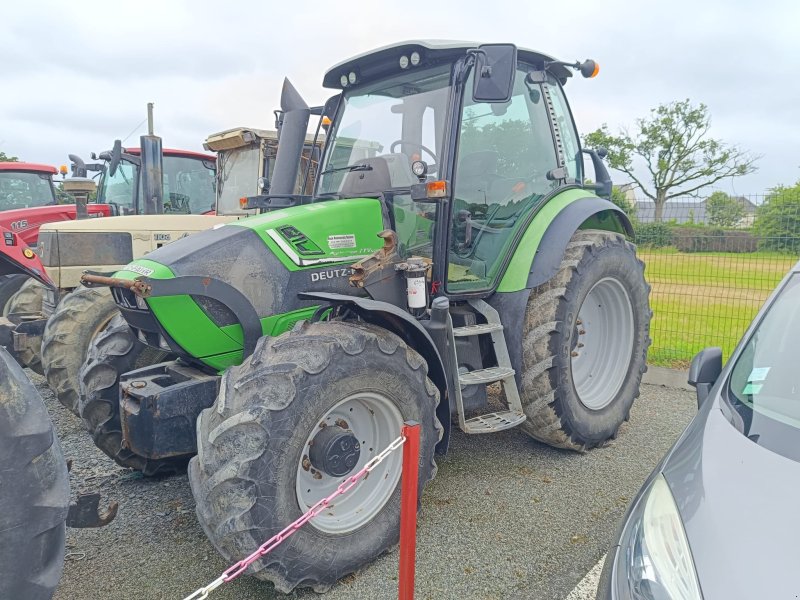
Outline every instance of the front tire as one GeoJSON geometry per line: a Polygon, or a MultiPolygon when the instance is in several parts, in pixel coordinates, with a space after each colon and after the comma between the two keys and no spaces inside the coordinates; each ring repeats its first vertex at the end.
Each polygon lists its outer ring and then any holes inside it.
{"type": "Polygon", "coordinates": [[[97,447],[121,466],[136,469],[148,476],[169,474],[182,471],[186,464],[186,459],[169,458],[159,460],[149,459],[135,453],[123,445],[120,411],[119,392],[120,375],[133,370],[172,359],[169,353],[150,347],[138,341],[121,315],[116,315],[111,320],[105,330],[99,334],[89,348],[87,359],[80,372],[81,394],[79,401],[79,414],[97,447]]]}
{"type": "Polygon", "coordinates": [[[42,600],[51,598],[58,583],[63,566],[65,546],[65,524],[70,496],[67,468],[57,436],[41,398],[22,370],[4,348],[0,347],[0,598],[42,600]]]}
{"type": "MultiPolygon", "coordinates": [[[[32,278],[28,278],[8,301],[5,309],[7,314],[42,314],[42,305],[46,288],[39,282],[32,278]]],[[[43,370],[41,359],[41,342],[38,337],[33,341],[29,341],[24,349],[18,352],[17,355],[21,363],[42,376],[43,370]]]]}
{"type": "Polygon", "coordinates": [[[9,301],[25,282],[29,278],[28,275],[19,273],[0,276],[0,313],[4,316],[8,315],[7,305],[9,301]]]}
{"type": "Polygon", "coordinates": [[[44,374],[50,387],[60,402],[74,414],[79,416],[79,399],[80,393],[79,372],[87,357],[88,350],[92,342],[97,336],[119,312],[108,288],[93,288],[79,287],[61,300],[55,312],[48,320],[43,333],[41,356],[44,374]]]}
{"type": "MultiPolygon", "coordinates": [[[[428,378],[425,360],[395,335],[375,326],[359,323],[325,322],[304,325],[277,338],[262,338],[251,358],[225,372],[216,405],[203,411],[198,420],[198,455],[190,461],[189,478],[199,520],[208,538],[227,560],[240,560],[305,512],[310,505],[331,493],[344,478],[355,473],[399,435],[404,419],[420,422],[419,490],[435,476],[434,449],[443,431],[435,413],[440,394],[428,378]],[[328,435],[355,439],[358,450],[342,470],[338,455],[320,456],[328,435]]],[[[316,519],[312,520],[255,566],[255,577],[273,582],[285,594],[299,586],[310,586],[321,592],[397,544],[399,531],[401,456],[395,451],[380,467],[316,519]]]]}
{"type": "Polygon", "coordinates": [[[648,300],[650,288],[644,277],[644,264],[636,257],[635,247],[620,234],[596,230],[579,230],[573,236],[567,247],[558,272],[550,281],[532,290],[526,310],[523,339],[523,367],[521,397],[527,420],[521,427],[529,435],[550,445],[582,451],[600,446],[615,436],[623,421],[627,420],[646,368],[651,313],[648,300]]]}

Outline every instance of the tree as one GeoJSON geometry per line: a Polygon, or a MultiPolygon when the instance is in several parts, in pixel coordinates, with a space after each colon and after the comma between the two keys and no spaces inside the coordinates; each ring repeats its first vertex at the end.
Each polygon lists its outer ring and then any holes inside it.
{"type": "Polygon", "coordinates": [[[627,197],[625,192],[617,185],[612,186],[611,201],[631,218],[635,218],[635,208],[634,206],[627,197]]]}
{"type": "Polygon", "coordinates": [[[623,129],[618,135],[611,134],[606,124],[583,138],[587,147],[605,147],[608,151],[609,166],[628,175],[647,197],[653,200],[655,207],[655,220],[661,222],[665,201],[679,196],[696,195],[698,191],[723,179],[749,174],[756,170],[755,164],[757,157],[709,136],[710,118],[706,105],[693,106],[688,99],[660,105],[650,111],[649,117],[637,119],[634,135],[623,129]],[[643,160],[649,175],[651,186],[635,170],[634,162],[637,158],[643,160]]]}
{"type": "Polygon", "coordinates": [[[3,151],[0,151],[0,162],[17,162],[19,159],[15,156],[10,156],[6,155],[3,151]]]}
{"type": "Polygon", "coordinates": [[[800,180],[793,187],[780,186],[773,188],[764,203],[757,208],[754,226],[754,230],[760,239],[759,246],[763,249],[795,253],[800,251],[800,180]]]}
{"type": "Polygon", "coordinates": [[[721,227],[734,227],[745,217],[745,210],[741,204],[723,192],[717,191],[712,194],[706,201],[706,210],[709,216],[709,221],[711,225],[715,225],[721,227]]]}

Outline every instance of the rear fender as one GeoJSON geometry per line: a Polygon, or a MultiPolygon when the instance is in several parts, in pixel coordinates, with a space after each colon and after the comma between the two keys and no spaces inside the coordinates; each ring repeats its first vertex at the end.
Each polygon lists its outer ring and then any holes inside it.
{"type": "Polygon", "coordinates": [[[633,238],[634,234],[632,225],[626,214],[610,201],[594,196],[589,196],[570,203],[560,211],[547,227],[533,258],[526,287],[532,289],[550,280],[558,271],[569,241],[577,230],[588,225],[592,228],[606,229],[619,232],[633,238]]]}
{"type": "MultiPolygon", "coordinates": [[[[380,326],[396,334],[425,359],[428,365],[428,375],[440,392],[440,400],[436,410],[437,416],[443,427],[443,436],[436,448],[437,453],[445,454],[448,448],[451,423],[449,400],[451,396],[450,383],[440,353],[428,332],[412,315],[391,304],[366,298],[323,292],[303,292],[298,294],[301,299],[326,302],[328,306],[345,305],[364,321],[380,326]]],[[[326,309],[323,305],[318,314],[326,309]]]]}

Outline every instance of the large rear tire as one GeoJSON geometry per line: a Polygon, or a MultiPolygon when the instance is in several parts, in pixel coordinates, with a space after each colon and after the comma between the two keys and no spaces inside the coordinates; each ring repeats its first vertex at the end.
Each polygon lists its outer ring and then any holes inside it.
{"type": "Polygon", "coordinates": [[[620,234],[595,230],[582,230],[575,233],[567,247],[558,272],[551,280],[533,290],[527,305],[523,338],[523,365],[521,397],[527,420],[521,427],[531,436],[550,445],[582,451],[602,445],[616,434],[623,421],[628,419],[633,400],[638,396],[642,375],[645,371],[651,313],[648,300],[649,287],[644,277],[644,264],[636,257],[635,247],[620,234]]]}
{"type": "Polygon", "coordinates": [[[40,396],[19,366],[4,348],[0,347],[0,598],[35,600],[46,600],[52,597],[62,571],[65,545],[65,523],[69,502],[69,485],[66,464],[51,422],[40,396]]]}
{"type": "Polygon", "coordinates": [[[137,340],[121,315],[115,315],[104,331],[99,334],[89,348],[88,357],[80,372],[81,395],[79,401],[79,414],[97,447],[121,466],[136,469],[148,476],[169,474],[185,470],[187,459],[172,458],[160,460],[149,459],[135,453],[123,445],[119,397],[119,387],[120,375],[130,371],[174,358],[169,353],[149,347],[137,340]]]}
{"type": "MultiPolygon", "coordinates": [[[[21,285],[19,290],[10,298],[6,306],[6,314],[42,314],[42,304],[46,288],[39,282],[31,277],[21,285]]],[[[18,352],[17,355],[21,363],[42,376],[43,372],[41,357],[41,344],[38,337],[33,341],[29,341],[24,349],[18,352]]]]}
{"type": "Polygon", "coordinates": [[[88,350],[92,342],[107,325],[114,316],[119,313],[108,288],[93,288],[79,287],[61,300],[55,312],[48,320],[43,333],[41,355],[43,370],[49,386],[63,406],[79,416],[79,399],[80,393],[79,372],[87,357],[88,350]]]}
{"type": "MultiPolygon", "coordinates": [[[[375,326],[359,323],[325,322],[304,325],[276,338],[261,338],[253,356],[225,373],[216,404],[202,412],[198,420],[198,455],[190,462],[189,477],[199,522],[213,544],[227,560],[240,560],[301,515],[317,501],[331,493],[344,478],[357,472],[399,435],[404,419],[420,422],[419,490],[435,476],[434,449],[443,432],[435,412],[440,393],[428,378],[425,360],[395,335],[375,326]],[[338,452],[324,454],[321,449],[329,447],[333,438],[338,452]],[[348,455],[344,448],[357,451],[348,455]]],[[[292,542],[279,546],[254,566],[254,576],[271,582],[285,594],[299,586],[310,586],[320,592],[398,544],[401,455],[395,451],[367,478],[292,536],[292,542]]]]}
{"type": "Polygon", "coordinates": [[[8,302],[11,298],[19,289],[28,278],[28,275],[19,273],[0,276],[0,314],[7,317],[7,306],[8,302]]]}

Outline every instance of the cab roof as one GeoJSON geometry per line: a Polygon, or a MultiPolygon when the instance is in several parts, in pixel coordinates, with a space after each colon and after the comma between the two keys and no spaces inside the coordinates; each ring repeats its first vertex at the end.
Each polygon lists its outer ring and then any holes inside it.
{"type": "MultiPolygon", "coordinates": [[[[323,80],[323,87],[343,90],[340,79],[343,74],[348,75],[351,71],[355,72],[360,80],[366,81],[376,79],[385,73],[387,75],[399,69],[398,62],[401,56],[417,51],[421,57],[419,68],[429,64],[454,60],[463,55],[468,50],[478,48],[482,43],[465,41],[429,40],[410,40],[386,46],[360,54],[337,64],[327,71],[323,80]]],[[[555,61],[551,56],[532,50],[518,47],[518,57],[521,61],[534,64],[555,61]]],[[[553,74],[563,82],[572,75],[570,70],[560,65],[552,67],[553,74]]]]}
{"type": "Polygon", "coordinates": [[[0,171],[17,171],[32,172],[46,174],[57,174],[57,169],[50,165],[21,162],[0,162],[0,171]]]}
{"type": "MultiPolygon", "coordinates": [[[[165,156],[179,156],[201,160],[216,161],[216,156],[212,154],[209,154],[186,150],[164,148],[161,153],[165,156]]],[[[123,148],[123,152],[134,155],[139,155],[141,152],[140,148],[136,147],[134,148],[123,148]]]]}

